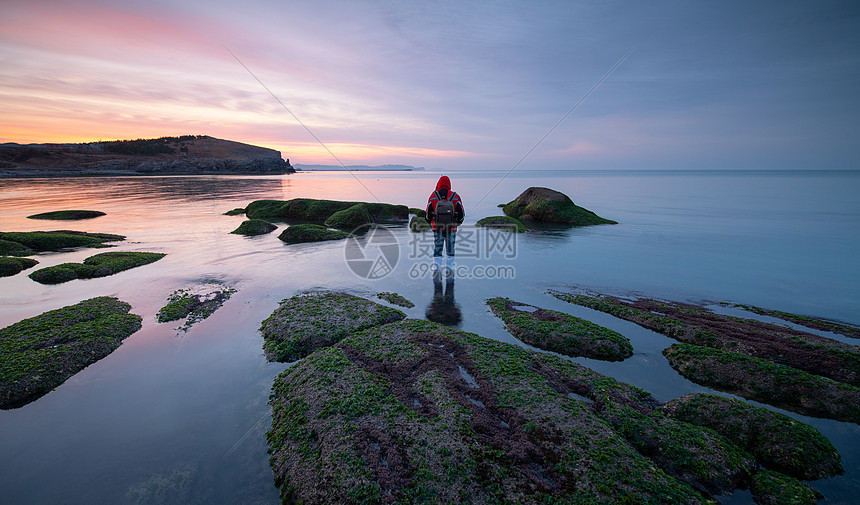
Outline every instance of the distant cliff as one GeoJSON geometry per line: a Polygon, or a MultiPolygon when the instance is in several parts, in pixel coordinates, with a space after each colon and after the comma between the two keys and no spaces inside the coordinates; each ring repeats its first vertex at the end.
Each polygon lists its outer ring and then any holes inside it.
{"type": "Polygon", "coordinates": [[[282,174],[295,172],[289,161],[282,158],[280,152],[271,149],[205,136],[187,136],[72,144],[0,144],[0,177],[133,175],[264,174],[282,174]]]}

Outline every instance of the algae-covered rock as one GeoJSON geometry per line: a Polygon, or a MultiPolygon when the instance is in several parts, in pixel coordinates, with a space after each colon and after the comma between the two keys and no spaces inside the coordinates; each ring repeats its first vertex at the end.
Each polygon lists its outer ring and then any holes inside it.
{"type": "Polygon", "coordinates": [[[560,299],[607,313],[628,320],[682,342],[740,353],[786,365],[794,368],[860,387],[860,347],[795,329],[754,320],[728,316],[714,313],[701,306],[690,304],[641,298],[632,301],[610,296],[590,296],[552,291],[553,295],[560,299]]]}
{"type": "Polygon", "coordinates": [[[813,329],[831,332],[854,338],[860,338],[860,328],[845,325],[813,317],[795,314],[753,306],[740,304],[736,304],[735,306],[754,313],[781,319],[813,329]]]}
{"type": "Polygon", "coordinates": [[[194,324],[207,318],[219,308],[237,291],[233,288],[219,285],[213,286],[209,284],[195,289],[185,288],[174,291],[169,297],[166,305],[160,309],[157,315],[157,322],[168,322],[182,319],[186,319],[185,323],[180,329],[186,332],[194,324]]]}
{"type": "Polygon", "coordinates": [[[342,231],[329,229],[324,226],[313,224],[293,224],[283,231],[278,238],[283,241],[290,244],[321,241],[345,239],[353,235],[342,231]]]}
{"type": "Polygon", "coordinates": [[[17,242],[0,239],[0,255],[7,256],[25,256],[35,254],[36,251],[17,242]]]}
{"type": "Polygon", "coordinates": [[[819,479],[843,473],[839,454],[830,441],[813,427],[782,414],[750,405],[738,400],[707,394],[689,394],[669,402],[662,407],[662,411],[668,416],[716,431],[755,456],[758,461],[768,468],[805,480],[819,479]]]}
{"type": "Polygon", "coordinates": [[[5,409],[20,407],[42,396],[85,367],[109,354],[120,345],[121,341],[136,331],[141,327],[141,317],[130,313],[130,305],[113,297],[99,297],[83,301],[77,304],[50,311],[0,329],[0,408],[5,409]]]}
{"type": "Polygon", "coordinates": [[[481,219],[477,221],[476,226],[483,227],[489,227],[517,233],[521,233],[527,231],[526,227],[522,222],[515,218],[507,216],[489,216],[481,219]]]}
{"type": "Polygon", "coordinates": [[[106,215],[105,212],[88,210],[62,210],[60,211],[53,211],[27,216],[27,218],[32,219],[57,220],[79,220],[90,219],[106,215]]]}
{"type": "Polygon", "coordinates": [[[756,504],[761,505],[815,505],[822,496],[807,484],[796,479],[773,471],[764,470],[756,473],[750,487],[756,504]]]}
{"type": "Polygon", "coordinates": [[[273,409],[272,429],[268,434],[272,468],[284,503],[520,503],[524,504],[649,503],[709,503],[698,489],[722,493],[749,477],[752,460],[711,431],[671,419],[654,410],[658,404],[646,393],[564,359],[455,330],[427,321],[407,320],[371,328],[316,351],[277,377],[271,398],[273,409]],[[635,419],[626,424],[627,409],[635,413],[635,419]]]}
{"type": "Polygon", "coordinates": [[[585,226],[603,224],[617,224],[617,222],[603,218],[588,210],[574,204],[572,200],[561,192],[541,187],[530,187],[515,199],[504,206],[503,211],[506,215],[517,219],[566,224],[574,226],[585,226]]]}
{"type": "Polygon", "coordinates": [[[91,233],[66,230],[54,231],[14,232],[0,232],[0,241],[5,244],[0,244],[0,253],[12,255],[26,255],[31,253],[21,254],[2,252],[8,248],[12,247],[4,242],[19,243],[18,250],[23,251],[27,249],[38,252],[45,251],[57,251],[70,248],[81,247],[104,247],[104,242],[120,241],[125,240],[125,236],[100,233],[91,233]]]}
{"type": "Polygon", "coordinates": [[[251,219],[244,221],[234,230],[229,233],[249,236],[255,236],[269,233],[277,229],[277,226],[262,219],[251,219]]]}
{"type": "Polygon", "coordinates": [[[419,232],[430,231],[432,228],[429,222],[423,217],[417,215],[412,217],[409,224],[410,230],[414,232],[419,232]]]}
{"type": "Polygon", "coordinates": [[[28,258],[2,256],[0,259],[0,277],[12,276],[24,270],[32,267],[39,263],[38,261],[28,258]]]}
{"type": "Polygon", "coordinates": [[[415,214],[416,216],[426,220],[426,209],[414,208],[409,207],[408,210],[409,214],[415,214]]]}
{"type": "Polygon", "coordinates": [[[810,416],[823,417],[860,424],[860,388],[809,373],[784,365],[738,353],[688,344],[673,344],[663,351],[673,368],[686,378],[696,383],[810,416]]]}
{"type": "Polygon", "coordinates": [[[333,344],[351,333],[404,318],[405,314],[397,310],[346,293],[328,292],[298,294],[282,301],[280,305],[262,324],[261,331],[264,338],[264,350],[268,360],[286,362],[298,360],[306,356],[315,350],[333,344]]]}
{"type": "Polygon", "coordinates": [[[369,212],[366,204],[360,203],[334,213],[325,220],[324,224],[328,227],[353,230],[362,226],[371,224],[375,221],[369,212]]]}
{"type": "Polygon", "coordinates": [[[232,216],[245,214],[245,209],[243,208],[235,208],[230,210],[223,213],[223,215],[232,216]]]}
{"type": "Polygon", "coordinates": [[[396,293],[390,292],[381,292],[377,294],[377,297],[386,301],[392,304],[408,308],[411,308],[415,306],[413,302],[410,301],[404,297],[396,293]]]}
{"type": "Polygon", "coordinates": [[[359,204],[363,205],[373,222],[406,221],[408,217],[408,207],[404,205],[398,205],[383,203],[338,201],[318,199],[297,198],[290,200],[259,200],[250,203],[245,207],[247,218],[293,220],[323,223],[334,214],[359,204]]]}
{"type": "Polygon", "coordinates": [[[502,319],[510,332],[522,341],[539,348],[571,356],[580,356],[611,361],[620,361],[632,355],[632,346],[629,339],[614,331],[583,319],[559,312],[540,308],[505,298],[494,298],[487,301],[488,305],[494,314],[502,319]]]}
{"type": "Polygon", "coordinates": [[[30,279],[43,284],[56,284],[65,282],[75,279],[88,279],[108,276],[126,270],[151,263],[164,257],[165,253],[119,251],[98,254],[87,258],[81,263],[65,263],[40,269],[29,274],[30,279]]]}

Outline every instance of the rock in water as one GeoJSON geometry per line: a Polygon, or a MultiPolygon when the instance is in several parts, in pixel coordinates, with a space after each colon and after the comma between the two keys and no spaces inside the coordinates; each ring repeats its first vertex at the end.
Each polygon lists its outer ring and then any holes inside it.
{"type": "Polygon", "coordinates": [[[617,224],[617,222],[600,217],[593,212],[578,206],[565,194],[548,188],[540,187],[530,187],[514,200],[503,207],[503,212],[508,216],[521,220],[565,224],[576,226],[585,226],[603,224],[617,224]]]}

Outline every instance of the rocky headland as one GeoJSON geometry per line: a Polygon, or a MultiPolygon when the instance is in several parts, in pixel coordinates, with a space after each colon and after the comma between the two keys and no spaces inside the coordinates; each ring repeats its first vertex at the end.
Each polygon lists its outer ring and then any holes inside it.
{"type": "Polygon", "coordinates": [[[289,161],[282,158],[279,151],[228,140],[199,135],[185,136],[70,144],[29,144],[25,145],[10,143],[0,145],[0,177],[21,177],[135,175],[277,174],[295,173],[289,161]]]}

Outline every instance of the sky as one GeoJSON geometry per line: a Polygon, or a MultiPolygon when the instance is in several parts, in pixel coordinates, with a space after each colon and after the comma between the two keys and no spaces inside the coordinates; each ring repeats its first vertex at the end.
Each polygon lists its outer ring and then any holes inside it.
{"type": "Polygon", "coordinates": [[[0,142],[85,142],[194,134],[218,137],[277,149],[294,164],[402,164],[447,170],[614,169],[860,169],[860,2],[852,1],[571,1],[246,0],[241,2],[182,0],[0,0],[0,142]]]}

